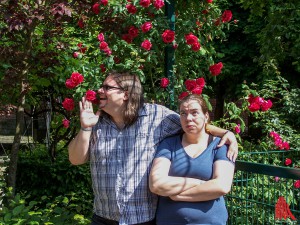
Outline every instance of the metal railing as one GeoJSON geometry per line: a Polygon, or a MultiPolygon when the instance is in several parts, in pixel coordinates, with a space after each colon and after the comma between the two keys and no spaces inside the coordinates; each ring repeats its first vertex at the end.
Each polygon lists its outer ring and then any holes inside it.
{"type": "MultiPolygon", "coordinates": [[[[229,225],[236,224],[257,224],[261,225],[274,224],[300,224],[300,188],[296,188],[294,185],[297,180],[300,180],[300,169],[297,168],[285,167],[254,162],[240,161],[236,161],[236,170],[232,187],[231,192],[225,196],[229,216],[228,223],[229,225]],[[286,203],[285,208],[279,208],[278,201],[280,197],[284,199],[286,203]],[[284,211],[280,213],[279,219],[278,217],[278,211],[284,211]],[[277,214],[275,213],[277,208],[277,214]]],[[[262,157],[261,159],[272,161],[276,161],[275,157],[269,157],[265,154],[266,157],[262,157]]],[[[268,154],[275,154],[275,152],[268,152],[268,154]]],[[[296,154],[300,155],[299,150],[296,154]]],[[[285,153],[281,151],[276,153],[285,153]]],[[[258,156],[256,158],[260,160],[258,156]]]]}

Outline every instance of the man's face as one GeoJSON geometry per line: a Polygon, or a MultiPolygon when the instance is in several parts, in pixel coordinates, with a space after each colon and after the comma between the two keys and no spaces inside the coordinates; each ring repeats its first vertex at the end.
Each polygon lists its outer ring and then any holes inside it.
{"type": "Polygon", "coordinates": [[[113,78],[112,76],[108,76],[100,87],[97,92],[98,92],[100,98],[99,103],[99,108],[102,109],[108,113],[109,113],[110,110],[115,109],[119,109],[123,104],[126,99],[127,101],[127,92],[122,89],[116,82],[113,78]]]}

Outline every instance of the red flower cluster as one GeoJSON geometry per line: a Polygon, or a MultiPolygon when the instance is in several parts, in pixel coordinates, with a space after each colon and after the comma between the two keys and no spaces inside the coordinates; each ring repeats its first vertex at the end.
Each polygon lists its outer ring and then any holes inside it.
{"type": "Polygon", "coordinates": [[[269,110],[272,106],[272,101],[270,100],[264,100],[264,98],[258,96],[254,97],[251,93],[248,98],[248,102],[251,104],[248,107],[248,108],[251,112],[255,112],[259,110],[264,111],[265,111],[269,110]]]}
{"type": "Polygon", "coordinates": [[[216,76],[220,74],[223,67],[223,66],[222,62],[220,62],[218,63],[213,65],[209,67],[209,70],[212,76],[216,76]]]}
{"type": "Polygon", "coordinates": [[[169,79],[167,78],[162,78],[160,83],[160,87],[165,88],[169,85],[169,79]]]}
{"type": "Polygon", "coordinates": [[[185,84],[185,86],[188,91],[186,92],[182,92],[179,96],[178,98],[181,99],[185,97],[190,94],[190,93],[199,95],[202,94],[202,91],[205,85],[205,81],[204,78],[201,77],[194,80],[189,80],[191,79],[186,80],[184,84],[185,84]]]}
{"type": "Polygon", "coordinates": [[[100,0],[99,4],[98,2],[96,3],[92,6],[92,10],[95,14],[99,14],[100,12],[100,5],[104,5],[104,6],[108,5],[108,0],[100,0]]]}
{"type": "Polygon", "coordinates": [[[74,100],[70,98],[65,98],[63,102],[62,103],[63,108],[68,111],[72,111],[74,108],[75,107],[74,100]]]}
{"type": "Polygon", "coordinates": [[[79,73],[78,72],[74,72],[72,73],[70,78],[66,80],[65,84],[68,89],[72,89],[74,88],[84,81],[84,77],[79,73]]]}
{"type": "Polygon", "coordinates": [[[86,52],[87,48],[88,47],[82,47],[83,45],[81,42],[77,44],[79,52],[77,52],[77,51],[73,53],[73,57],[75,58],[79,58],[78,57],[80,53],[84,54],[86,52]]]}
{"type": "Polygon", "coordinates": [[[99,33],[101,34],[98,34],[97,38],[98,38],[100,44],[99,45],[100,50],[104,52],[105,54],[109,56],[110,54],[111,56],[112,52],[107,43],[106,41],[105,43],[105,38],[103,33],[99,33]]]}
{"type": "Polygon", "coordinates": [[[279,134],[274,131],[271,131],[270,133],[270,137],[272,137],[275,145],[276,146],[281,150],[286,149],[284,150],[289,150],[290,148],[289,143],[287,142],[283,142],[283,141],[279,134]]]}
{"type": "Polygon", "coordinates": [[[197,51],[200,50],[201,46],[197,37],[191,33],[187,35],[185,35],[186,44],[187,43],[189,46],[190,44],[193,51],[197,51]]]}

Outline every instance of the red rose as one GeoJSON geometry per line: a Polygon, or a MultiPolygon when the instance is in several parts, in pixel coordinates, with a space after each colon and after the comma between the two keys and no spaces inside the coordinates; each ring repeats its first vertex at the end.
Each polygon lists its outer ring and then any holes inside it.
{"type": "Polygon", "coordinates": [[[67,79],[65,83],[65,85],[68,89],[72,89],[76,87],[77,86],[71,79],[67,79]]]}
{"type": "Polygon", "coordinates": [[[82,19],[81,18],[78,22],[78,25],[80,28],[84,28],[84,23],[82,19]]]}
{"type": "Polygon", "coordinates": [[[149,0],[140,0],[139,3],[141,6],[146,8],[150,6],[151,1],[149,0]]]}
{"type": "Polygon", "coordinates": [[[104,64],[101,64],[100,66],[102,74],[103,73],[106,71],[106,68],[104,64]]]}
{"type": "Polygon", "coordinates": [[[191,90],[192,94],[197,94],[198,95],[202,94],[202,90],[204,90],[199,86],[195,87],[192,91],[191,90]]]}
{"type": "Polygon", "coordinates": [[[191,91],[197,87],[197,84],[195,80],[186,80],[184,84],[185,84],[187,90],[190,91],[191,91]]]}
{"type": "Polygon", "coordinates": [[[64,127],[67,128],[69,127],[70,123],[70,121],[69,120],[64,118],[62,122],[64,127]]]}
{"type": "Polygon", "coordinates": [[[84,77],[79,73],[78,72],[74,72],[72,73],[70,78],[75,85],[76,86],[84,81],[84,77]]]}
{"type": "Polygon", "coordinates": [[[150,41],[148,40],[144,40],[141,45],[141,47],[148,51],[151,49],[152,45],[150,41]]]}
{"type": "Polygon", "coordinates": [[[248,107],[248,109],[252,112],[258,111],[260,109],[260,105],[255,102],[251,103],[248,107]]]}
{"type": "Polygon", "coordinates": [[[165,43],[170,43],[174,41],[175,37],[175,32],[171,30],[165,30],[162,35],[162,38],[165,43]]]}
{"type": "Polygon", "coordinates": [[[132,4],[127,4],[126,6],[128,13],[133,14],[135,14],[137,12],[137,8],[132,4]]]}
{"type": "Polygon", "coordinates": [[[146,23],[142,24],[141,29],[143,33],[145,33],[149,31],[152,27],[152,23],[150,22],[144,22],[146,23]]]}
{"type": "Polygon", "coordinates": [[[220,74],[221,72],[221,68],[222,70],[223,66],[222,62],[220,62],[218,63],[213,65],[209,67],[210,73],[213,75],[211,76],[216,76],[220,74]]]}
{"type": "Polygon", "coordinates": [[[128,43],[128,44],[132,43],[133,39],[129,34],[123,34],[122,37],[122,39],[128,43]]]}
{"type": "Polygon", "coordinates": [[[295,181],[294,186],[296,188],[300,188],[300,180],[296,180],[298,181],[295,181]]]}
{"type": "Polygon", "coordinates": [[[240,124],[237,124],[235,127],[235,131],[238,135],[241,131],[240,128],[240,124]]]}
{"type": "Polygon", "coordinates": [[[185,35],[185,39],[187,44],[190,45],[195,44],[193,43],[198,43],[198,39],[195,35],[191,34],[187,34],[189,35],[185,35]]]}
{"type": "Polygon", "coordinates": [[[133,26],[131,26],[130,28],[129,26],[128,33],[132,38],[132,39],[138,36],[138,32],[139,32],[137,27],[133,26]]]}
{"type": "Polygon", "coordinates": [[[197,85],[201,87],[202,89],[205,85],[205,80],[202,76],[201,78],[197,78],[196,81],[197,85]]]}
{"type": "Polygon", "coordinates": [[[285,150],[289,150],[290,148],[290,146],[288,142],[284,142],[283,141],[282,146],[285,150]]]}
{"type": "Polygon", "coordinates": [[[68,111],[72,111],[74,108],[75,107],[74,100],[70,98],[65,98],[63,102],[62,103],[63,108],[68,111]]]}
{"type": "Polygon", "coordinates": [[[222,15],[222,21],[223,23],[228,22],[232,19],[232,12],[229,10],[225,10],[222,15]]]}
{"type": "Polygon", "coordinates": [[[108,47],[104,49],[103,48],[103,52],[108,56],[110,56],[112,53],[111,49],[108,47]]]}
{"type": "Polygon", "coordinates": [[[74,52],[73,55],[74,58],[78,58],[79,54],[78,52],[74,52]]]}
{"type": "Polygon", "coordinates": [[[104,5],[104,6],[108,5],[108,0],[100,0],[100,4],[104,5]]]}
{"type": "Polygon", "coordinates": [[[262,111],[266,111],[270,109],[272,106],[272,101],[270,100],[266,100],[268,101],[263,101],[261,104],[261,109],[262,111]]]}
{"type": "Polygon", "coordinates": [[[99,41],[100,42],[106,41],[105,40],[105,38],[103,33],[99,33],[97,37],[99,41]]]}
{"type": "Polygon", "coordinates": [[[96,98],[96,92],[92,90],[88,90],[85,95],[86,99],[86,100],[90,101],[94,101],[96,98]]]}
{"type": "Polygon", "coordinates": [[[292,160],[290,158],[286,158],[285,163],[286,167],[287,166],[291,164],[292,164],[292,160]]]}
{"type": "Polygon", "coordinates": [[[153,3],[154,6],[157,10],[161,8],[165,5],[164,2],[164,0],[155,0],[153,3]]]}
{"type": "Polygon", "coordinates": [[[99,14],[100,12],[100,7],[99,9],[100,4],[99,3],[95,3],[92,7],[92,10],[95,14],[99,14]]]}
{"type": "Polygon", "coordinates": [[[208,4],[209,3],[212,3],[214,1],[212,0],[206,0],[208,4]]]}
{"type": "Polygon", "coordinates": [[[180,100],[189,95],[189,93],[187,92],[183,92],[179,95],[178,99],[180,99],[180,100]]]}
{"type": "Polygon", "coordinates": [[[100,43],[99,46],[100,50],[103,50],[107,48],[108,46],[108,44],[104,41],[100,43]]]}
{"type": "Polygon", "coordinates": [[[160,85],[162,88],[166,88],[169,84],[169,79],[167,78],[162,78],[160,84],[160,85]]]}
{"type": "Polygon", "coordinates": [[[199,42],[195,42],[197,43],[193,43],[192,46],[192,50],[195,51],[195,52],[200,50],[201,46],[199,42]]]}

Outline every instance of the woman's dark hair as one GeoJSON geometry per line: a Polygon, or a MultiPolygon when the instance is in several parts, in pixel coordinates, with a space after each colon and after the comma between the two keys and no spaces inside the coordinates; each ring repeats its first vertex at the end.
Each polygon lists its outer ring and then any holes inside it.
{"type": "Polygon", "coordinates": [[[113,71],[108,75],[112,77],[116,82],[123,90],[128,92],[128,99],[125,104],[125,109],[123,113],[124,119],[126,126],[129,126],[133,124],[138,118],[138,113],[139,109],[143,106],[144,102],[143,91],[141,83],[139,78],[137,75],[131,74],[128,72],[121,72],[113,71]]]}

